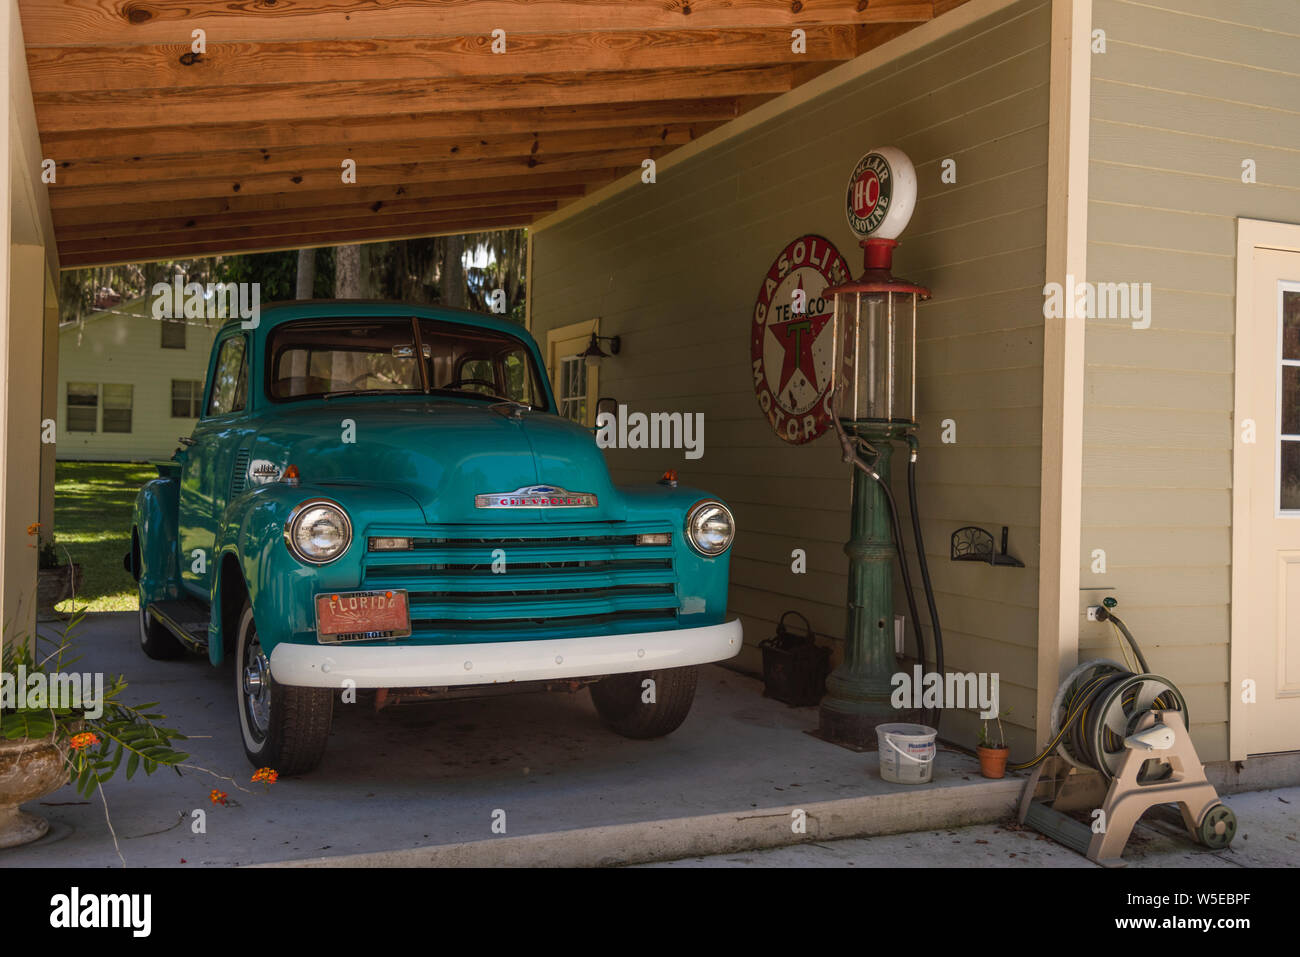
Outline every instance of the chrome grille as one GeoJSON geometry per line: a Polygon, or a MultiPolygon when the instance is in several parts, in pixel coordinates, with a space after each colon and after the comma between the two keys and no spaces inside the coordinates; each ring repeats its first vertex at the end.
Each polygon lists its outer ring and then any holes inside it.
{"type": "Polygon", "coordinates": [[[413,638],[437,643],[579,636],[615,631],[621,633],[675,627],[679,608],[670,528],[660,523],[605,522],[601,523],[550,523],[533,525],[390,527],[368,529],[363,588],[370,590],[405,589],[409,594],[413,638]],[[410,538],[409,549],[376,551],[374,538],[410,538]],[[669,534],[668,545],[636,545],[638,534],[669,534]]]}

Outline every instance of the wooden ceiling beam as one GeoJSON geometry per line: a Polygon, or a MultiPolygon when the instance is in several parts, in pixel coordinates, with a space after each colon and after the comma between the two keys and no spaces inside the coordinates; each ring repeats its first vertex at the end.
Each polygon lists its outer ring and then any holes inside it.
{"type": "Polygon", "coordinates": [[[55,185],[49,192],[51,209],[120,204],[135,201],[169,201],[183,205],[195,199],[298,191],[333,191],[335,204],[355,201],[352,191],[363,184],[368,186],[463,182],[483,176],[515,176],[518,188],[526,186],[530,171],[570,171],[611,167],[628,169],[641,166],[645,159],[661,156],[667,148],[650,147],[538,157],[508,157],[455,162],[412,163],[356,168],[356,184],[342,182],[340,170],[303,169],[299,174],[286,172],[199,180],[180,180],[83,187],[55,185]]]}
{"type": "Polygon", "coordinates": [[[289,78],[295,83],[327,83],[340,80],[376,82],[482,76],[493,77],[554,73],[558,64],[575,73],[796,64],[811,60],[844,61],[856,55],[856,30],[863,28],[846,25],[804,26],[806,49],[795,53],[788,28],[523,34],[511,40],[506,56],[493,53],[491,36],[414,37],[286,43],[225,43],[211,37],[202,56],[193,54],[188,36],[169,44],[129,47],[106,46],[32,47],[27,51],[28,67],[34,92],[103,92],[138,89],[177,90],[231,85],[281,85],[289,78]]]}
{"type": "Polygon", "coordinates": [[[560,200],[583,195],[587,191],[584,185],[574,185],[454,196],[325,205],[280,210],[276,209],[189,216],[147,217],[73,225],[62,224],[56,217],[56,226],[60,242],[65,242],[135,236],[146,230],[164,233],[194,233],[223,228],[249,226],[265,226],[272,229],[288,224],[355,219],[369,221],[377,225],[391,217],[444,212],[448,210],[483,209],[486,215],[499,215],[492,210],[517,204],[546,203],[557,205],[560,200]]]}
{"type": "Polygon", "coordinates": [[[676,124],[668,126],[622,128],[610,131],[586,130],[539,134],[514,134],[490,139],[466,138],[393,142],[337,149],[327,153],[318,148],[256,149],[209,154],[205,152],[131,158],[102,159],[94,157],[61,161],[57,168],[59,188],[187,179],[236,179],[249,174],[284,173],[297,174],[307,170],[327,171],[338,176],[343,158],[352,159],[359,170],[406,163],[447,162],[465,163],[482,159],[513,157],[544,157],[574,153],[682,145],[718,124],[701,125],[698,129],[676,124]]]}
{"type": "Polygon", "coordinates": [[[485,218],[476,216],[458,220],[429,221],[420,228],[395,229],[390,227],[337,231],[322,229],[290,235],[282,235],[273,240],[262,239],[235,241],[215,245],[207,244],[184,248],[171,244],[160,246],[126,246],[119,244],[99,250],[65,254],[60,250],[60,263],[65,268],[81,268],[87,266],[203,257],[307,248],[321,246],[388,241],[500,229],[521,228],[533,220],[528,215],[505,215],[500,217],[485,218]]]}
{"type": "Polygon", "coordinates": [[[318,41],[440,35],[489,36],[494,29],[506,30],[508,52],[510,36],[531,33],[775,27],[787,28],[879,22],[933,16],[934,3],[909,0],[798,0],[776,3],[766,0],[536,0],[385,0],[284,0],[237,4],[226,0],[188,0],[184,3],[150,3],[137,0],[18,0],[28,46],[162,44],[188,41],[193,29],[203,29],[210,41],[249,42],[318,41]]]}
{"type": "Polygon", "coordinates": [[[190,126],[188,140],[199,150],[210,136],[204,125],[254,115],[266,125],[310,116],[317,119],[337,118],[351,122],[353,118],[411,112],[435,113],[486,110],[503,103],[522,108],[604,104],[653,100],[730,97],[756,93],[789,91],[791,84],[791,67],[777,65],[701,70],[682,69],[583,74],[558,73],[534,75],[524,82],[508,77],[483,77],[377,83],[341,81],[320,84],[204,87],[181,91],[124,91],[119,93],[47,92],[34,96],[36,113],[41,133],[101,129],[106,140],[117,129],[184,124],[190,126]]]}
{"type": "MultiPolygon", "coordinates": [[[[251,148],[284,149],[299,147],[344,146],[430,139],[481,138],[510,135],[644,126],[726,122],[740,114],[735,98],[712,98],[696,100],[676,100],[519,109],[508,108],[449,113],[400,113],[390,116],[324,120],[307,117],[271,124],[250,120],[213,123],[204,125],[202,151],[207,155],[251,148]]],[[[175,123],[171,125],[119,130],[107,137],[97,131],[42,131],[42,145],[47,156],[117,158],[178,153],[191,143],[193,127],[175,123]]]]}
{"type": "Polygon", "coordinates": [[[558,189],[557,195],[574,195],[567,190],[575,187],[581,190],[611,181],[623,173],[625,169],[605,168],[554,172],[534,170],[526,177],[516,175],[479,178],[467,181],[437,182],[415,182],[376,186],[361,184],[349,188],[347,195],[340,195],[339,185],[331,185],[328,189],[286,193],[252,194],[232,194],[222,197],[188,199],[181,205],[171,200],[130,198],[124,201],[52,209],[56,231],[71,226],[188,216],[242,214],[253,212],[327,210],[352,203],[383,204],[417,199],[450,198],[523,190],[558,189]]]}

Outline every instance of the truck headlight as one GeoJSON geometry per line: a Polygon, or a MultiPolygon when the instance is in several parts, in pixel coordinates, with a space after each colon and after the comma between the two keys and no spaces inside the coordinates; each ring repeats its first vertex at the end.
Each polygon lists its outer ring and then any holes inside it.
{"type": "Polygon", "coordinates": [[[734,540],[735,528],[734,519],[728,508],[720,502],[709,500],[704,500],[693,505],[687,514],[685,526],[686,538],[695,550],[706,557],[718,556],[726,550],[734,540]]]}
{"type": "Polygon", "coordinates": [[[306,501],[295,508],[285,525],[284,535],[287,546],[293,555],[301,561],[312,564],[325,564],[339,557],[347,550],[352,538],[352,527],[346,512],[336,503],[323,499],[306,501]]]}

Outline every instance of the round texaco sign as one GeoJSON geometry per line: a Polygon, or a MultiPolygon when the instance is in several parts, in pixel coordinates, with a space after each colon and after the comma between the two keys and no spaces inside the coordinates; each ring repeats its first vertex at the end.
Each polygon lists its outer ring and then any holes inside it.
{"type": "Polygon", "coordinates": [[[834,348],[832,337],[833,301],[822,293],[829,286],[849,281],[849,266],[834,244],[819,235],[804,235],[788,244],[768,269],[758,294],[752,317],[751,342],[752,373],[757,400],[779,438],[800,445],[817,437],[831,425],[830,390],[834,348]]]}

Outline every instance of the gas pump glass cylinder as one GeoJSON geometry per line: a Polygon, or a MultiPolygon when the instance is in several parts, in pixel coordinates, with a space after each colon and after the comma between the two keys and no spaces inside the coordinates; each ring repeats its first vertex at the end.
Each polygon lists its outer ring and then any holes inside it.
{"type": "Polygon", "coordinates": [[[846,291],[835,293],[834,306],[837,382],[835,413],[846,428],[876,424],[906,426],[915,425],[916,409],[916,324],[918,295],[911,291],[846,291]]]}

